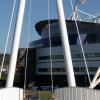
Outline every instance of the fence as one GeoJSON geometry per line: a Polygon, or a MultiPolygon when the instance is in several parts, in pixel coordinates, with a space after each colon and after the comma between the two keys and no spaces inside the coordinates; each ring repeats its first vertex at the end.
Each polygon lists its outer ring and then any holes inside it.
{"type": "Polygon", "coordinates": [[[55,91],[55,95],[57,100],[100,100],[100,90],[91,89],[87,88],[78,88],[72,87],[74,88],[68,87],[70,88],[64,88],[56,89],[55,91]]]}

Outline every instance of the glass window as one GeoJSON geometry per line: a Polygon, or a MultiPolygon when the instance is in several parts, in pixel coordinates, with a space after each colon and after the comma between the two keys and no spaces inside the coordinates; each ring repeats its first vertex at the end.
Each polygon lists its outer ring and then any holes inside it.
{"type": "MultiPolygon", "coordinates": [[[[39,70],[38,68],[39,72],[51,72],[51,68],[39,68],[39,70]]],[[[65,69],[63,68],[53,68],[52,71],[55,72],[65,72],[65,69]]]]}
{"type": "Polygon", "coordinates": [[[70,34],[72,35],[68,35],[70,45],[78,44],[77,43],[77,35],[75,34],[70,34]]]}
{"type": "Polygon", "coordinates": [[[95,57],[95,54],[93,53],[87,53],[86,55],[87,59],[89,57],[95,57]]]}
{"type": "Polygon", "coordinates": [[[75,73],[76,72],[79,72],[79,68],[77,67],[78,68],[74,68],[75,73]]]}
{"type": "Polygon", "coordinates": [[[77,58],[82,58],[84,56],[81,54],[77,54],[77,58]]]}
{"type": "Polygon", "coordinates": [[[89,67],[89,71],[92,72],[96,72],[97,71],[97,67],[89,67]]]}
{"type": "Polygon", "coordinates": [[[42,60],[46,60],[50,58],[49,56],[41,56],[37,59],[42,60]]]}
{"type": "Polygon", "coordinates": [[[39,68],[39,70],[38,68],[39,72],[47,72],[49,70],[46,68],[39,68]]]}
{"type": "Polygon", "coordinates": [[[81,72],[85,72],[85,70],[86,72],[85,67],[80,67],[79,70],[81,72]]]}
{"type": "MultiPolygon", "coordinates": [[[[86,72],[86,68],[84,67],[77,67],[73,69],[75,70],[73,71],[78,72],[86,72]]],[[[65,68],[64,67],[62,68],[54,68],[53,67],[52,72],[65,72],[65,68]]],[[[51,68],[39,68],[39,70],[38,68],[39,72],[51,72],[51,68]]],[[[97,71],[97,67],[88,67],[89,71],[92,72],[96,72],[97,71]]]]}
{"type": "Polygon", "coordinates": [[[95,53],[95,57],[100,57],[100,53],[95,53]]]}
{"type": "MultiPolygon", "coordinates": [[[[62,55],[52,55],[51,58],[54,59],[64,59],[64,56],[62,55]]],[[[42,60],[49,60],[50,58],[50,56],[41,56],[37,59],[42,60]]]]}
{"type": "Polygon", "coordinates": [[[77,58],[79,56],[76,54],[72,54],[72,58],[77,58]]]}
{"type": "Polygon", "coordinates": [[[100,34],[93,33],[89,33],[89,35],[88,33],[85,39],[84,43],[100,43],[100,34]]]}
{"type": "MultiPolygon", "coordinates": [[[[87,34],[80,34],[80,36],[82,44],[83,44],[86,38],[87,34]]],[[[77,39],[77,44],[79,44],[80,46],[79,36],[77,39]]]]}
{"type": "Polygon", "coordinates": [[[96,41],[96,34],[89,34],[88,37],[88,43],[95,43],[96,41]]]}

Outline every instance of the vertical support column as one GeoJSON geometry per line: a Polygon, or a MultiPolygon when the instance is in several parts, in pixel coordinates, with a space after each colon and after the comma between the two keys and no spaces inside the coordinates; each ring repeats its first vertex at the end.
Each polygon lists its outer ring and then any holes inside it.
{"type": "Polygon", "coordinates": [[[67,72],[68,84],[70,87],[75,87],[76,86],[74,74],[72,62],[70,50],[69,44],[68,37],[67,29],[65,28],[67,28],[66,25],[64,13],[63,7],[62,0],[56,0],[57,9],[58,13],[59,22],[61,34],[62,44],[64,52],[65,66],[67,71],[65,72],[67,72]]]}
{"type": "Polygon", "coordinates": [[[6,83],[6,87],[13,87],[14,78],[16,66],[17,57],[19,45],[21,32],[23,19],[25,6],[26,0],[19,0],[19,7],[17,17],[16,25],[14,37],[13,42],[11,54],[10,62],[9,66],[9,70],[6,83]]]}

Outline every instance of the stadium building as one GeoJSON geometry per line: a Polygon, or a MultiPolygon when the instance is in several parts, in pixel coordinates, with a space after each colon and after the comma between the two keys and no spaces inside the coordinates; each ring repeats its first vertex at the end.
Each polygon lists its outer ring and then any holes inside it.
{"type": "MultiPolygon", "coordinates": [[[[35,73],[33,76],[35,76],[31,81],[34,79],[34,82],[38,85],[46,85],[50,86],[51,84],[51,75],[50,54],[49,35],[49,27],[48,20],[44,20],[39,22],[35,25],[36,30],[41,37],[41,39],[34,41],[33,40],[30,44],[30,49],[31,51],[28,58],[29,64],[28,66],[33,69],[35,73]],[[32,51],[33,53],[31,53],[32,51]],[[31,55],[33,54],[33,56],[31,55]]],[[[85,54],[87,64],[91,80],[94,75],[96,71],[100,64],[100,24],[97,23],[87,22],[78,21],[78,26],[85,54]]],[[[58,20],[50,20],[50,29],[51,37],[52,55],[51,53],[52,60],[53,70],[52,68],[53,74],[54,86],[62,87],[67,85],[67,74],[65,69],[64,60],[63,50],[62,45],[59,27],[58,22],[58,20]]],[[[82,52],[79,41],[75,24],[75,22],[71,20],[66,20],[66,25],[67,25],[69,41],[70,45],[71,53],[74,69],[76,81],[77,86],[88,86],[89,81],[88,79],[85,65],[82,52]]]]}

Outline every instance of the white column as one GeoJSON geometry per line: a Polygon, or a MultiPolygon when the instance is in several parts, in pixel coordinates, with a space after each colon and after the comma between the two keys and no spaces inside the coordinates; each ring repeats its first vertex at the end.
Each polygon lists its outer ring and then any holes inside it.
{"type": "Polygon", "coordinates": [[[92,89],[100,83],[100,75],[99,77],[100,73],[100,67],[99,67],[95,75],[94,76],[94,77],[89,87],[90,88],[92,89]]]}
{"type": "Polygon", "coordinates": [[[13,42],[11,55],[9,67],[9,70],[6,83],[6,87],[13,87],[14,78],[16,66],[17,57],[19,45],[21,32],[23,19],[25,6],[26,0],[19,0],[19,6],[18,13],[17,17],[16,24],[15,32],[13,42]]]}
{"type": "Polygon", "coordinates": [[[67,28],[66,25],[64,13],[63,7],[62,0],[56,0],[57,9],[58,13],[59,22],[61,34],[62,44],[64,52],[65,65],[67,72],[68,83],[69,87],[75,87],[76,86],[74,74],[72,62],[70,50],[69,44],[68,37],[67,29],[65,28],[67,28]]]}

